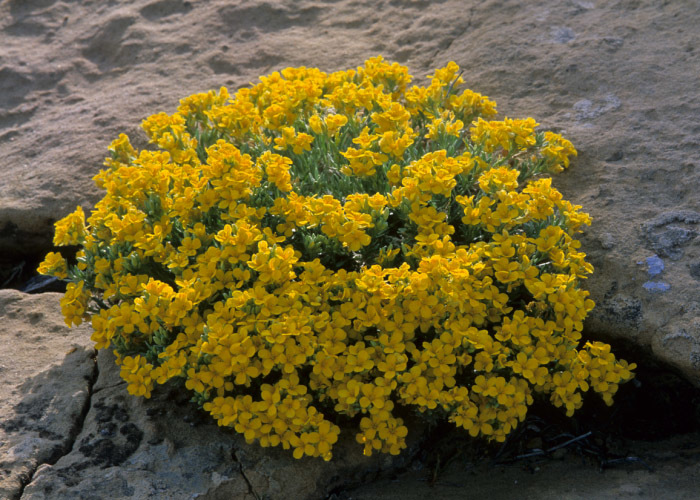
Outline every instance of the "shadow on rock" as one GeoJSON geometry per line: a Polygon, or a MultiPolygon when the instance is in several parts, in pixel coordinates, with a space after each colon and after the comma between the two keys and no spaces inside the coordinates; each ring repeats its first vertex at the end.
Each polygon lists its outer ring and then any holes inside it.
{"type": "Polygon", "coordinates": [[[343,486],[358,485],[364,482],[391,474],[408,466],[420,446],[416,437],[402,455],[394,457],[388,455],[364,457],[349,428],[335,447],[334,460],[327,462],[312,458],[294,459],[289,450],[262,448],[257,444],[248,445],[242,437],[229,429],[218,427],[211,417],[191,404],[187,393],[168,385],[157,388],[150,400],[128,395],[112,353],[102,351],[98,357],[99,377],[94,386],[90,407],[72,450],[54,464],[41,467],[24,491],[23,499],[124,498],[150,498],[189,499],[195,496],[200,499],[233,499],[250,500],[268,498],[316,499],[325,497],[333,490],[343,486]]]}

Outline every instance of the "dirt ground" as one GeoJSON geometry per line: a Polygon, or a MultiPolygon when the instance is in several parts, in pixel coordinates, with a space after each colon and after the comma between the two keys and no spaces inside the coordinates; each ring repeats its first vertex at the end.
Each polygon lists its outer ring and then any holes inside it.
{"type": "MultiPolygon", "coordinates": [[[[607,407],[594,396],[588,397],[583,409],[571,419],[545,405],[535,407],[526,420],[502,445],[477,444],[446,426],[435,431],[409,469],[394,476],[338,492],[328,500],[420,500],[432,498],[443,500],[489,499],[496,500],[533,499],[552,500],[641,498],[646,499],[698,499],[700,495],[700,396],[696,389],[661,366],[645,360],[635,380],[621,388],[612,407],[607,407]]],[[[628,357],[634,360],[635,354],[630,352],[628,357]]]]}
{"type": "Polygon", "coordinates": [[[603,467],[598,460],[568,451],[558,455],[537,459],[520,460],[511,464],[497,465],[486,463],[475,465],[472,461],[457,458],[436,474],[434,470],[410,470],[395,478],[375,482],[337,494],[337,500],[421,500],[431,498],[446,500],[488,499],[497,500],[531,499],[552,500],[641,498],[650,499],[697,499],[700,492],[700,434],[692,433],[656,442],[637,441],[629,444],[626,454],[603,467]]]}

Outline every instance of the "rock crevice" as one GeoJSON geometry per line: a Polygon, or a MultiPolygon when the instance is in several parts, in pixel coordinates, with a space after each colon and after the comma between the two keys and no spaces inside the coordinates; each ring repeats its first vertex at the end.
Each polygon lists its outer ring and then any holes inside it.
{"type": "Polygon", "coordinates": [[[37,473],[41,471],[43,467],[55,464],[61,457],[66,455],[72,451],[76,442],[78,436],[82,431],[86,418],[91,407],[91,400],[93,388],[98,376],[97,358],[95,354],[92,358],[94,368],[87,379],[87,397],[84,402],[80,413],[71,427],[64,446],[56,449],[54,454],[48,457],[46,461],[38,465],[31,473],[26,476],[27,480],[21,482],[17,497],[22,499],[25,487],[32,482],[37,473]]]}

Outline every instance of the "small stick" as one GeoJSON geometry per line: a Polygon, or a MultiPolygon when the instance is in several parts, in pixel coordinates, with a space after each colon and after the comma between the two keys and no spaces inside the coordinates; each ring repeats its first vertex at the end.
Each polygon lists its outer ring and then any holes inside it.
{"type": "Polygon", "coordinates": [[[654,472],[654,468],[648,464],[643,460],[641,458],[632,456],[620,458],[605,460],[601,463],[601,467],[604,468],[607,466],[618,463],[629,462],[638,462],[644,466],[649,472],[654,472]]]}
{"type": "Polygon", "coordinates": [[[590,436],[593,433],[590,431],[582,435],[571,439],[566,441],[563,443],[552,447],[547,450],[547,453],[551,453],[551,452],[575,442],[586,438],[590,436]]]}

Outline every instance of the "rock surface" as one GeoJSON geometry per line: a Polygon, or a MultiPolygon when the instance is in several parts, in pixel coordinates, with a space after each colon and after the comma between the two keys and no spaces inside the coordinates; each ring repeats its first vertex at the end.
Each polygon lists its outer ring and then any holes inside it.
{"type": "Polygon", "coordinates": [[[240,435],[218,428],[207,414],[195,410],[181,394],[160,390],[149,400],[128,396],[112,354],[104,351],[98,355],[99,376],[93,388],[90,408],[72,449],[54,464],[41,466],[25,489],[22,499],[46,500],[151,498],[225,500],[246,500],[288,498],[301,500],[322,498],[334,488],[351,484],[357,485],[386,471],[407,465],[411,451],[396,459],[388,456],[363,457],[359,446],[347,437],[336,446],[334,460],[327,462],[308,458],[295,461],[288,452],[277,449],[263,449],[256,445],[247,445],[240,435]]]}
{"type": "Polygon", "coordinates": [[[70,450],[79,431],[90,400],[90,387],[96,372],[93,349],[89,330],[85,327],[70,330],[64,323],[59,306],[60,295],[55,293],[31,296],[12,290],[0,290],[0,376],[2,380],[0,387],[0,498],[16,499],[39,465],[54,462],[70,450]]]}
{"type": "MultiPolygon", "coordinates": [[[[466,3],[458,0],[276,0],[225,1],[143,0],[104,2],[96,0],[0,0],[0,262],[31,260],[51,247],[52,222],[81,205],[87,209],[102,196],[92,183],[112,138],[125,131],[138,148],[146,144],[138,123],[152,113],[175,110],[179,98],[223,85],[233,90],[285,66],[313,66],[328,71],[354,67],[378,53],[406,65],[417,78],[454,59],[462,68],[469,87],[497,101],[501,117],[535,117],[543,128],[556,130],[572,141],[580,153],[570,169],[553,180],[566,198],[584,206],[595,219],[581,241],[597,271],[587,284],[598,305],[585,325],[590,336],[627,344],[669,365],[700,388],[700,179],[700,87],[696,84],[700,68],[700,5],[694,0],[490,0],[466,3]]],[[[75,498],[95,496],[171,497],[244,498],[253,492],[275,498],[282,488],[294,488],[300,499],[340,483],[331,470],[244,446],[207,425],[182,425],[184,415],[161,400],[144,404],[126,396],[113,370],[100,358],[100,379],[91,400],[88,380],[96,374],[87,329],[66,332],[59,317],[57,295],[28,296],[0,290],[3,386],[0,390],[0,496],[17,497],[39,464],[43,464],[22,498],[75,498]],[[210,468],[205,479],[201,470],[188,477],[191,460],[210,468]],[[302,472],[316,478],[309,483],[290,480],[302,472]]],[[[361,467],[347,462],[352,477],[368,477],[361,467]]]]}

